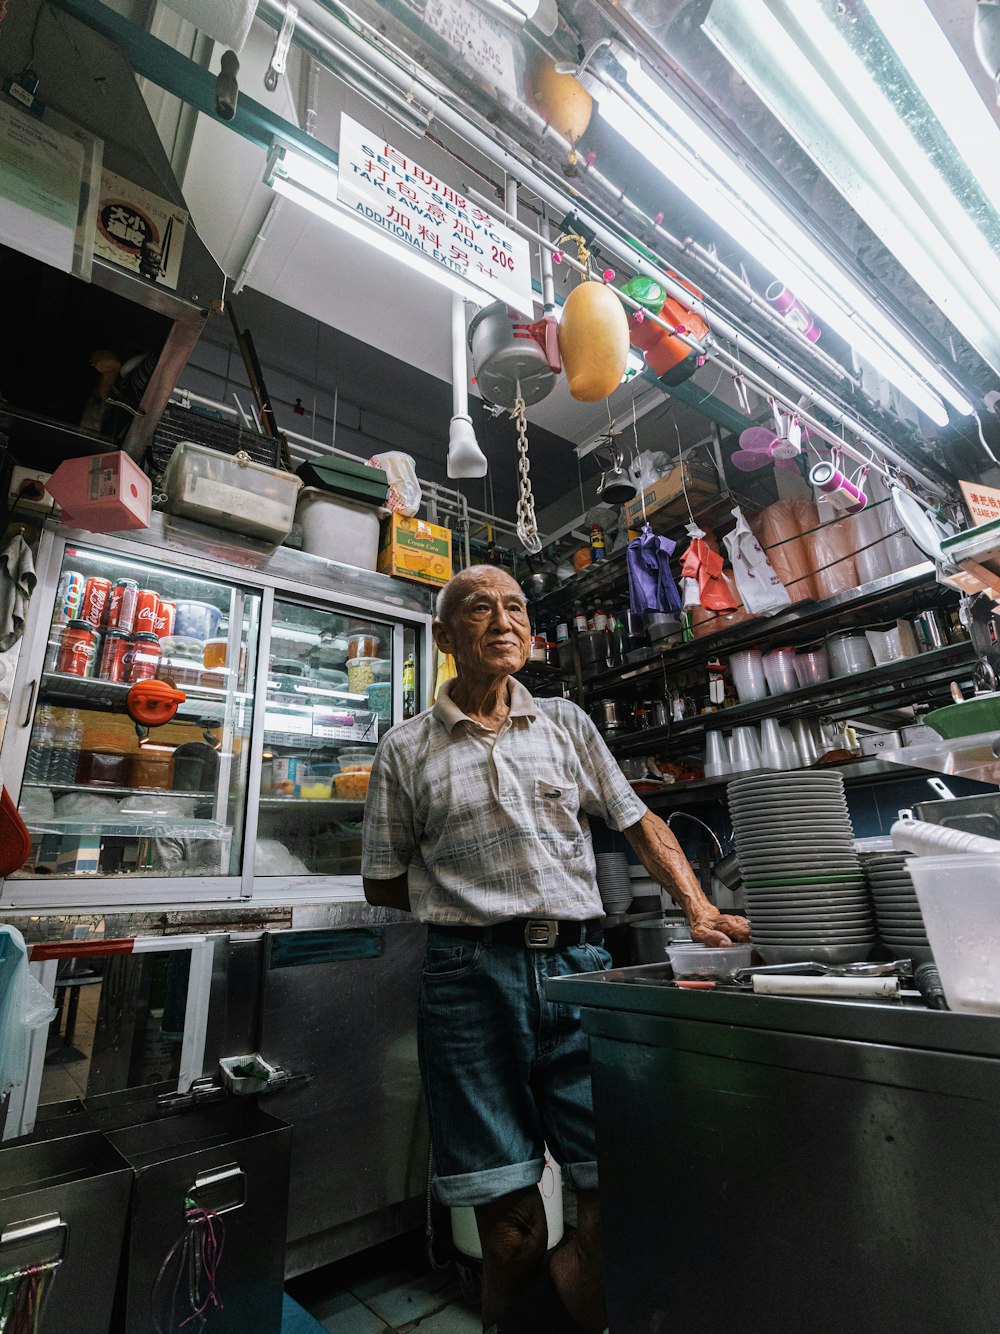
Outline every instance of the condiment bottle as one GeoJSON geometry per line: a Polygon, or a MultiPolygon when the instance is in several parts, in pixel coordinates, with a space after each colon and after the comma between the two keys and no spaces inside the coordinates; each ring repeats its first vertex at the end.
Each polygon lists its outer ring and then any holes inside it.
{"type": "Polygon", "coordinates": [[[574,628],[577,634],[582,634],[587,633],[589,628],[588,624],[587,615],[583,608],[578,606],[574,611],[574,616],[573,620],[574,628]]]}
{"type": "Polygon", "coordinates": [[[415,667],[412,655],[404,661],[402,679],[403,693],[402,705],[404,718],[410,718],[414,716],[415,710],[415,667]]]}
{"type": "Polygon", "coordinates": [[[592,563],[598,563],[604,561],[606,557],[605,536],[603,528],[597,524],[591,526],[591,553],[592,563]]]}

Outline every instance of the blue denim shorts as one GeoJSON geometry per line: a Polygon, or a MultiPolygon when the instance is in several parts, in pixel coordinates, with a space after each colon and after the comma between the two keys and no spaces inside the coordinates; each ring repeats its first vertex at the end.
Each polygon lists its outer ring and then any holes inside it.
{"type": "Polygon", "coordinates": [[[608,969],[612,961],[602,946],[591,943],[548,950],[485,943],[435,931],[430,926],[421,983],[418,1017],[418,1053],[428,1108],[436,1171],[434,1187],[438,1200],[446,1206],[481,1205],[541,1180],[546,1145],[573,1189],[597,1189],[597,1171],[592,1105],[589,1040],[583,1032],[579,1007],[551,1002],[545,996],[545,979],[608,969]]]}

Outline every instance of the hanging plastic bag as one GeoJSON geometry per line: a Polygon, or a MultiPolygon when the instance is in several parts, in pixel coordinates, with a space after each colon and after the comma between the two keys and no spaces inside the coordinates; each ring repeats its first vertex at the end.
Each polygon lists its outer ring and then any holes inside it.
{"type": "Polygon", "coordinates": [[[800,497],[773,502],[758,514],[749,516],[748,523],[793,602],[815,598],[812,557],[807,540],[803,535],[818,526],[819,519],[815,504],[810,500],[800,497]]]}
{"type": "Polygon", "coordinates": [[[731,562],[735,583],[747,611],[755,614],[770,615],[790,605],[791,598],[751,530],[741,509],[737,506],[731,511],[737,525],[723,540],[731,562]]]}
{"type": "Polygon", "coordinates": [[[399,513],[408,517],[416,516],[422,502],[422,491],[417,475],[413,458],[403,452],[391,451],[373,456],[367,460],[369,466],[383,469],[387,474],[389,485],[389,492],[385,507],[386,512],[399,513]]]}
{"type": "Polygon", "coordinates": [[[676,544],[668,538],[654,534],[650,525],[645,524],[640,536],[629,542],[626,555],[631,611],[638,615],[646,612],[663,613],[678,612],[681,608],[681,598],[670,569],[670,559],[674,552],[676,544]]]}
{"type": "Polygon", "coordinates": [[[854,559],[857,539],[851,516],[844,514],[830,503],[825,501],[816,505],[821,524],[806,537],[814,570],[813,584],[819,598],[828,598],[856,588],[859,582],[854,559]]]}
{"type": "Polygon", "coordinates": [[[734,610],[738,604],[723,576],[723,558],[706,538],[706,533],[695,525],[688,525],[691,542],[682,559],[681,572],[685,587],[685,608],[701,607],[713,611],[725,611],[734,610]]]}

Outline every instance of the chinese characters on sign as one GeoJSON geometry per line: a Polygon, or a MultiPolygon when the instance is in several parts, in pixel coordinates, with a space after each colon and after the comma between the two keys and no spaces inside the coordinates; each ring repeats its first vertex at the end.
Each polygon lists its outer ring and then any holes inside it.
{"type": "Polygon", "coordinates": [[[103,170],[94,253],[158,284],[176,290],[188,217],[186,210],[137,186],[114,173],[103,170]]]}
{"type": "Polygon", "coordinates": [[[345,115],[341,116],[338,200],[357,215],[433,261],[529,316],[534,312],[528,242],[404,154],[345,115]]]}
{"type": "Polygon", "coordinates": [[[467,0],[427,0],[424,16],[426,23],[443,37],[480,76],[490,81],[513,101],[518,99],[513,44],[502,26],[467,0]]]}
{"type": "Polygon", "coordinates": [[[1000,489],[960,480],[959,485],[962,491],[966,506],[974,525],[978,525],[1000,519],[1000,489]]]}

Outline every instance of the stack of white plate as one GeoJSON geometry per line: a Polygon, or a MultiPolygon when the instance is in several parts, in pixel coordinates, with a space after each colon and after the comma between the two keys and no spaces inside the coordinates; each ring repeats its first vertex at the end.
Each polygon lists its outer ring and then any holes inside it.
{"type": "Polygon", "coordinates": [[[839,964],[867,959],[876,938],[870,900],[857,852],[840,774],[777,773],[731,781],[727,794],[737,854],[742,872],[753,944],[769,964],[804,960],[839,964]]]}
{"type": "Polygon", "coordinates": [[[597,883],[606,914],[615,914],[627,911],[633,898],[633,889],[626,857],[623,852],[595,853],[597,873],[597,883]]]}
{"type": "Polygon", "coordinates": [[[892,955],[898,958],[910,958],[916,963],[928,961],[932,956],[926,931],[912,879],[906,867],[908,854],[883,852],[865,855],[864,867],[874,906],[879,938],[892,955]]]}

